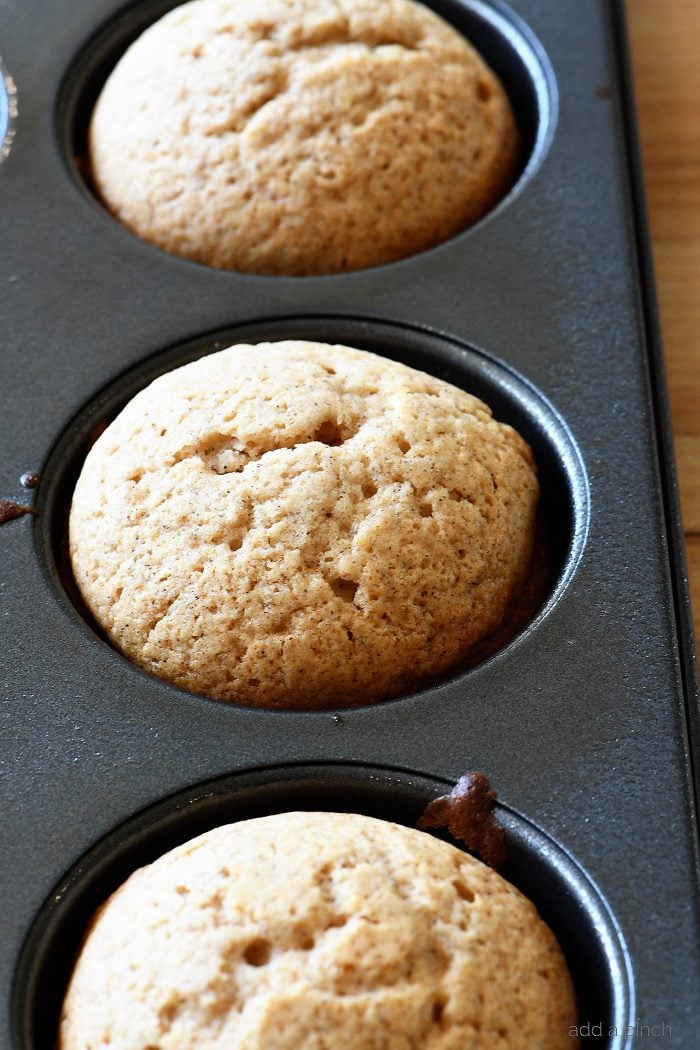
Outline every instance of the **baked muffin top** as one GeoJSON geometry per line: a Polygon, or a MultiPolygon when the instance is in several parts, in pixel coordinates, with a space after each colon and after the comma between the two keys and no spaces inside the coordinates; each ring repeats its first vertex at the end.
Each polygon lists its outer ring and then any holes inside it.
{"type": "Polygon", "coordinates": [[[89,154],[94,186],[108,208],[132,231],[168,252],[217,267],[264,274],[317,274],[347,271],[396,260],[439,243],[477,220],[504,194],[513,180],[519,147],[515,120],[500,82],[464,38],[429,9],[408,0],[197,0],[174,9],[143,33],[116,65],[96,104],[89,131],[89,154]]]}
{"type": "Polygon", "coordinates": [[[60,1050],[110,1045],[110,1050],[320,1050],[572,1050],[577,1044],[568,1029],[577,1022],[571,982],[559,946],[531,903],[495,872],[455,847],[412,829],[354,814],[286,813],[221,827],[184,844],[133,875],[96,915],[77,964],[63,1009],[60,1050]]]}
{"type": "Polygon", "coordinates": [[[495,421],[484,403],[450,384],[390,360],[348,347],[290,341],[230,347],[161,376],[129,403],[90,450],[74,493],[70,517],[70,551],[75,578],[89,609],[117,648],[139,665],[194,693],[256,706],[310,708],[357,705],[396,695],[454,667],[503,620],[530,567],[538,486],[530,449],[511,427],[495,421]]]}

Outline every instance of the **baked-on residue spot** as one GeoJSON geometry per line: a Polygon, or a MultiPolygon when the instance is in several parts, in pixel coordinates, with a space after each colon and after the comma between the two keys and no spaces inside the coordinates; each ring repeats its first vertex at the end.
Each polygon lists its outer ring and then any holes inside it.
{"type": "Polygon", "coordinates": [[[356,705],[399,694],[462,663],[503,621],[520,592],[531,563],[538,486],[529,448],[511,428],[493,420],[485,404],[447,383],[364,351],[300,342],[230,347],[161,377],[135,397],[92,447],[76,487],[70,517],[70,550],[75,579],[89,609],[115,646],[139,665],[188,690],[254,706],[314,708],[356,705]]]}
{"type": "Polygon", "coordinates": [[[20,504],[6,499],[0,499],[0,525],[6,524],[10,521],[26,514],[35,514],[36,512],[32,506],[20,504]]]}
{"type": "MultiPolygon", "coordinates": [[[[449,795],[439,797],[430,803],[416,824],[420,830],[445,829],[456,839],[464,843],[469,850],[475,853],[491,867],[497,870],[502,867],[506,859],[505,837],[503,829],[492,814],[497,792],[490,790],[488,778],[482,772],[472,771],[462,774],[449,795]]],[[[469,896],[465,888],[459,888],[460,895],[469,896]]]]}
{"type": "Polygon", "coordinates": [[[20,477],[20,484],[27,489],[34,489],[38,487],[40,480],[40,475],[34,471],[26,471],[20,477]]]}
{"type": "Polygon", "coordinates": [[[221,827],[179,847],[131,877],[96,916],[73,974],[63,1009],[58,1050],[159,1048],[166,1050],[384,1050],[575,1050],[578,1041],[568,1033],[577,1020],[571,984],[559,946],[529,901],[492,870],[457,848],[418,831],[355,814],[286,813],[221,827]]]}
{"type": "Polygon", "coordinates": [[[461,35],[426,7],[407,0],[267,0],[198,0],[175,8],[147,30],[126,52],[108,79],[95,108],[89,132],[89,165],[95,187],[108,208],[131,230],[164,250],[216,267],[260,273],[303,274],[341,272],[392,261],[437,244],[477,220],[503,196],[514,179],[520,142],[511,108],[500,82],[461,35]]]}

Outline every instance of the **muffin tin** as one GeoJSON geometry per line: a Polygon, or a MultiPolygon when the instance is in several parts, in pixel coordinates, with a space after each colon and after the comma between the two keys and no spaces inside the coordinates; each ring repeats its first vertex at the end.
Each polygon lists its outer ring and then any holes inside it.
{"type": "Polygon", "coordinates": [[[392,265],[335,277],[273,278],[219,272],[163,254],[132,236],[105,213],[84,182],[81,160],[87,116],[102,78],[129,40],[173,3],[27,1],[5,12],[2,59],[14,77],[0,104],[3,328],[1,497],[36,507],[0,529],[5,648],[0,877],[5,905],[0,957],[0,1047],[39,1050],[54,1046],[56,1014],[75,948],[92,908],[132,869],[185,838],[225,820],[294,808],[357,810],[413,824],[423,806],[469,768],[484,769],[497,791],[510,849],[508,876],[533,899],[565,949],[578,989],[584,1046],[694,1048],[699,1017],[698,860],[692,746],[697,739],[697,698],[668,425],[645,238],[619,5],[602,2],[442,0],[431,5],[471,38],[502,78],[514,101],[525,144],[521,177],[507,198],[479,224],[437,248],[392,265]],[[64,555],[65,513],[82,455],[102,423],[154,375],[229,342],[291,337],[344,342],[400,359],[480,394],[534,445],[553,546],[554,577],[548,599],[534,621],[502,650],[472,670],[409,696],[350,711],[297,713],[253,710],[196,698],[136,669],[102,641],[75,603],[64,555]],[[42,476],[34,493],[19,482],[31,470],[42,476]]]}

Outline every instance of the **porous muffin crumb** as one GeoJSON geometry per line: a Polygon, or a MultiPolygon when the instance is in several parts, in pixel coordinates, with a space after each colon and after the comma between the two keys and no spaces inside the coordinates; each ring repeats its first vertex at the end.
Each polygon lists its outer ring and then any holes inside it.
{"type": "Polygon", "coordinates": [[[95,188],[107,207],[132,231],[162,249],[211,266],[265,274],[320,274],[353,270],[399,259],[448,239],[485,214],[508,190],[516,169],[520,141],[511,108],[500,82],[468,42],[433,12],[412,0],[197,0],[175,8],[142,34],[123,56],[108,79],[96,104],[89,130],[89,163],[95,188]]]}
{"type": "Polygon", "coordinates": [[[90,611],[115,645],[137,664],[193,692],[256,706],[314,708],[362,704],[397,694],[451,668],[500,623],[520,588],[531,561],[538,486],[530,449],[511,427],[494,421],[485,404],[454,386],[390,360],[347,347],[291,341],[227,348],[160,377],[133,399],[91,448],[76,486],[70,516],[70,553],[76,581],[90,611]]]}
{"type": "Polygon", "coordinates": [[[60,1050],[108,1046],[113,1050],[397,1050],[569,1050],[579,1045],[568,1029],[576,1023],[574,997],[566,965],[555,938],[527,899],[489,868],[454,847],[415,830],[355,814],[287,813],[220,827],[184,844],[133,875],[96,915],[73,974],[61,1018],[60,1050]]]}

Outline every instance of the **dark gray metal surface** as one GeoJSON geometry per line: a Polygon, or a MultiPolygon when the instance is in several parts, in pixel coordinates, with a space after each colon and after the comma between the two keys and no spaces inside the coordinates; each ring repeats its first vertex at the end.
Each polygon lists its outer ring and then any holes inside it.
{"type": "MultiPolygon", "coordinates": [[[[437,249],[377,270],[326,278],[260,278],[217,272],[162,254],[128,234],[92,200],[66,162],[71,86],[59,91],[81,48],[122,6],[115,0],[9,0],[0,6],[2,53],[17,86],[16,138],[0,168],[0,417],[1,421],[0,497],[30,501],[18,480],[26,470],[60,469],[54,449],[63,432],[65,449],[81,427],[73,419],[104,387],[161,350],[255,323],[263,333],[276,318],[296,318],[308,334],[327,330],[318,317],[361,319],[366,345],[385,340],[387,321],[408,332],[444,333],[525,378],[565,435],[581,468],[575,505],[577,556],[568,560],[568,580],[535,624],[504,651],[466,675],[411,697],[341,714],[260,712],[191,697],[134,669],[88,630],[56,583],[44,509],[52,497],[50,472],[36,491],[39,519],[21,518],[0,529],[0,621],[3,635],[0,842],[3,935],[0,941],[0,1048],[36,1050],[11,1037],[10,991],[22,945],[44,901],[83,854],[137,812],[199,782],[250,768],[303,763],[358,763],[452,780],[467,767],[485,770],[506,806],[530,820],[580,866],[603,898],[626,945],[631,976],[626,1023],[666,1027],[663,1036],[625,1035],[608,1045],[696,1048],[700,1011],[697,831],[687,728],[697,726],[668,453],[668,437],[644,248],[640,257],[638,204],[633,195],[614,6],[599,0],[513,0],[512,6],[470,4],[522,18],[543,56],[540,103],[551,107],[529,172],[506,201],[479,225],[437,249]]],[[[435,6],[459,21],[459,1],[435,6]]],[[[13,1007],[17,1027],[23,988],[18,987],[13,1007]]]]}

